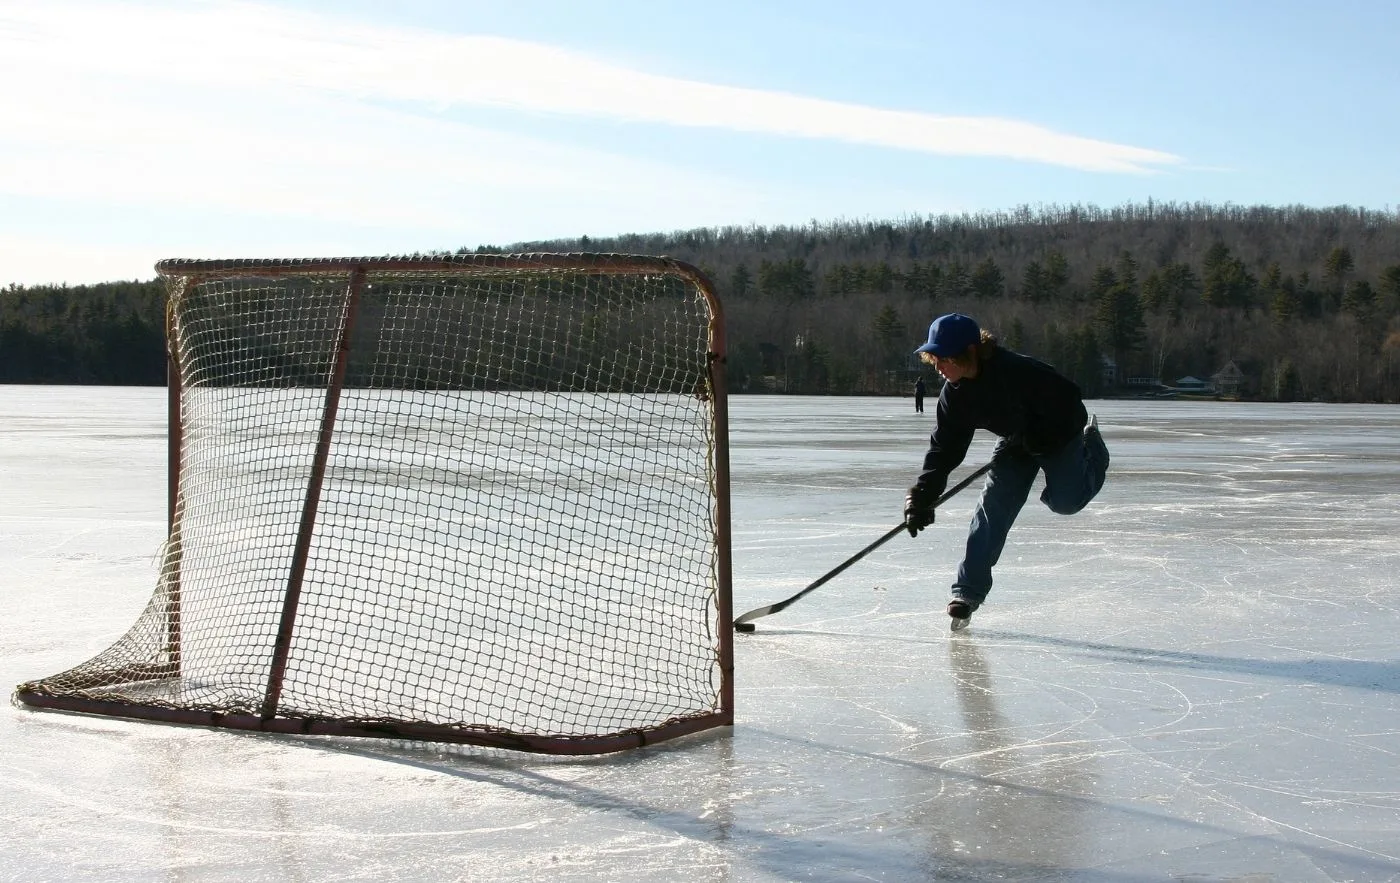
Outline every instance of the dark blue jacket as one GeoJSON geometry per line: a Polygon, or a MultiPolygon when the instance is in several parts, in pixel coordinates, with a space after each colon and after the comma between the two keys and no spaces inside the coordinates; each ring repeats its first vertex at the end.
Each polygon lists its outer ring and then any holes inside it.
{"type": "Polygon", "coordinates": [[[1088,417],[1078,386],[1039,360],[998,347],[987,360],[979,365],[977,377],[944,384],[935,410],[935,426],[918,483],[941,496],[951,472],[963,461],[976,429],[985,429],[1003,438],[997,449],[1015,447],[1036,456],[1055,453],[1082,431],[1088,417]]]}

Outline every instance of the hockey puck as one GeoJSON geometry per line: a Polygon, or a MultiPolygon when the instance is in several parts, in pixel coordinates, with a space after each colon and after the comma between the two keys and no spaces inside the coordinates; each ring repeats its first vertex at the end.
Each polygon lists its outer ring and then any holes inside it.
{"type": "Polygon", "coordinates": [[[753,632],[757,629],[755,625],[751,623],[735,623],[734,626],[735,631],[747,633],[753,632]]]}

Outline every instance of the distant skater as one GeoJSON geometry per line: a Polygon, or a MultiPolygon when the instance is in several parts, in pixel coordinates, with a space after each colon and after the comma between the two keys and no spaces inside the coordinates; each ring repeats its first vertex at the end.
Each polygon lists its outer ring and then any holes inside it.
{"type": "Polygon", "coordinates": [[[927,388],[922,375],[917,380],[914,386],[914,402],[916,413],[924,413],[924,404],[927,388]]]}
{"type": "Polygon", "coordinates": [[[955,313],[937,317],[930,326],[927,343],[915,350],[920,360],[933,366],[946,379],[937,401],[934,427],[920,477],[907,493],[904,511],[905,525],[912,536],[934,523],[934,504],[946,488],[950,473],[962,463],[976,429],[985,429],[1000,437],[971,522],[967,542],[947,610],[954,632],[966,626],[972,613],[984,602],[992,586],[992,567],[997,563],[1011,527],[1024,504],[1037,474],[1044,471],[1046,484],[1040,498],[1053,513],[1069,515],[1079,512],[1097,495],[1105,480],[1110,457],[1094,418],[1088,417],[1078,386],[1041,361],[1003,348],[969,316],[955,313]]]}

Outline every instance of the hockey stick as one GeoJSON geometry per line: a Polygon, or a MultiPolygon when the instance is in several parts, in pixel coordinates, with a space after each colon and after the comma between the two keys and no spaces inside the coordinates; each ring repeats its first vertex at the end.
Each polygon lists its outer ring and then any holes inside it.
{"type": "MultiPolygon", "coordinates": [[[[749,632],[756,628],[750,622],[758,618],[779,612],[824,584],[844,571],[887,542],[907,527],[901,523],[823,576],[818,579],[796,594],[786,599],[748,611],[735,619],[733,625],[736,631],[749,632]]],[[[942,494],[934,504],[934,509],[963,489],[990,469],[994,462],[988,462],[966,477],[951,489],[942,494]]]]}

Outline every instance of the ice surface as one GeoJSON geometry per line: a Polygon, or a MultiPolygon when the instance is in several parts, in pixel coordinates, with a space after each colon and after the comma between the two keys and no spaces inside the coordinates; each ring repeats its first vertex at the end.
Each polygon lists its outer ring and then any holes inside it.
{"type": "MultiPolygon", "coordinates": [[[[945,504],[936,526],[916,539],[901,536],[737,641],[738,721],[734,729],[601,758],[555,759],[480,749],[348,739],[299,739],[0,708],[0,880],[870,880],[1400,880],[1400,407],[1118,401],[1093,403],[1114,459],[1105,491],[1079,516],[1057,517],[1032,499],[1011,536],[990,600],[955,637],[942,611],[977,485],[945,504]]],[[[151,594],[165,522],[165,401],[159,389],[0,387],[0,684],[7,688],[88,659],[127,630],[151,594]]],[[[922,455],[932,415],[915,415],[909,399],[733,398],[732,403],[736,613],[792,595],[892,527],[922,455]]],[[[965,469],[984,462],[991,440],[979,436],[965,469]]]]}

